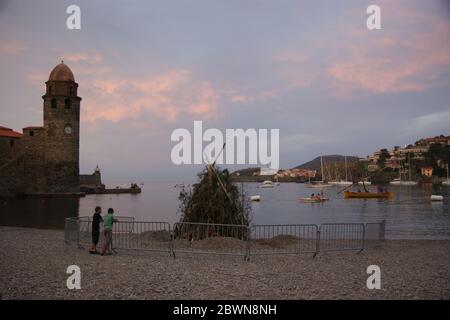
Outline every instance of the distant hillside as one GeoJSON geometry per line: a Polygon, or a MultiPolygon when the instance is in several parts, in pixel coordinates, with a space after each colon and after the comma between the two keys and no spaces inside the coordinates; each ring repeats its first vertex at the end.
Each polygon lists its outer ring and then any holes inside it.
{"type": "MultiPolygon", "coordinates": [[[[321,168],[321,164],[320,157],[316,157],[316,158],[310,161],[296,167],[295,168],[301,169],[318,170],[318,172],[321,168]]],[[[332,164],[337,163],[337,164],[346,162],[345,161],[345,156],[339,155],[327,155],[322,157],[324,165],[328,165],[332,164]]],[[[359,160],[358,159],[358,157],[351,156],[347,156],[347,161],[348,163],[359,160]]]]}

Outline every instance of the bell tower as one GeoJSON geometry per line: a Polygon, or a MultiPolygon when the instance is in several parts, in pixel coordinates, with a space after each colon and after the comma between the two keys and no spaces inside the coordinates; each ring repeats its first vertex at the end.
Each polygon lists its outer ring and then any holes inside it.
{"type": "Polygon", "coordinates": [[[81,99],[77,94],[78,85],[75,81],[73,73],[67,65],[62,62],[51,71],[48,81],[46,83],[46,92],[43,96],[43,106],[45,138],[44,146],[45,154],[45,160],[44,169],[46,177],[46,192],[79,192],[79,148],[80,126],[80,103],[81,99]]]}

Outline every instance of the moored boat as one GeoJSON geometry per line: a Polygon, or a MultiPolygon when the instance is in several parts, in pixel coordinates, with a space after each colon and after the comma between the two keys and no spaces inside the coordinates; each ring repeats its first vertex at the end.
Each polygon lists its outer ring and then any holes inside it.
{"type": "Polygon", "coordinates": [[[315,203],[324,202],[330,199],[326,198],[313,198],[309,197],[307,198],[300,198],[300,201],[307,203],[315,203]]]}
{"type": "Polygon", "coordinates": [[[308,188],[325,188],[332,187],[333,185],[326,183],[324,183],[320,181],[321,182],[312,183],[307,185],[308,188]]]}
{"type": "Polygon", "coordinates": [[[431,195],[430,198],[431,201],[443,201],[444,199],[445,198],[441,195],[431,195]]]}
{"type": "Polygon", "coordinates": [[[360,192],[344,191],[344,197],[347,198],[390,198],[395,196],[395,193],[393,192],[360,192]]]}
{"type": "Polygon", "coordinates": [[[339,186],[348,186],[353,185],[353,182],[345,180],[339,180],[341,181],[337,181],[335,184],[339,186]]]}
{"type": "Polygon", "coordinates": [[[265,181],[258,187],[263,188],[272,188],[274,187],[274,183],[272,181],[268,180],[265,181]]]}
{"type": "Polygon", "coordinates": [[[323,188],[332,187],[333,185],[326,183],[323,181],[324,177],[323,165],[323,161],[322,156],[320,156],[321,164],[321,173],[322,181],[318,181],[313,183],[308,184],[307,187],[310,188],[323,188]]]}
{"type": "Polygon", "coordinates": [[[442,181],[442,185],[450,186],[449,170],[448,163],[446,166],[447,174],[447,178],[442,181]]]}

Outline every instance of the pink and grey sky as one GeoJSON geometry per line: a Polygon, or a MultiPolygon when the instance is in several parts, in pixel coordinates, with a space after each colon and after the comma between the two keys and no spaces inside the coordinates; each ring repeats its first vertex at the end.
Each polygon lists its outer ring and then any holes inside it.
{"type": "Polygon", "coordinates": [[[170,133],[178,127],[192,129],[193,120],[203,120],[204,128],[280,128],[280,163],[283,168],[292,167],[322,154],[366,155],[380,148],[406,144],[422,137],[450,133],[450,3],[445,0],[413,1],[237,0],[83,1],[53,1],[0,0],[0,91],[1,97],[0,124],[20,131],[22,127],[42,124],[42,94],[51,69],[62,59],[74,72],[81,98],[81,170],[88,173],[99,163],[107,180],[179,180],[192,178],[200,168],[196,166],[174,166],[170,159],[170,133]],[[381,7],[382,30],[369,31],[366,27],[366,7],[374,3],[381,7]],[[80,5],[82,14],[82,30],[66,29],[66,8],[71,4],[80,5]]]}

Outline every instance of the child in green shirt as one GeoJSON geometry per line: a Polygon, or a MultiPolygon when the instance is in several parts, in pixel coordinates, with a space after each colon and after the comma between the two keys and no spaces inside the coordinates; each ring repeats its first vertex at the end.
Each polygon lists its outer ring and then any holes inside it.
{"type": "Polygon", "coordinates": [[[118,222],[119,221],[113,217],[114,212],[113,208],[109,208],[107,214],[103,217],[104,241],[103,249],[101,255],[105,255],[106,251],[110,247],[112,239],[112,232],[113,224],[114,222],[118,222]]]}

